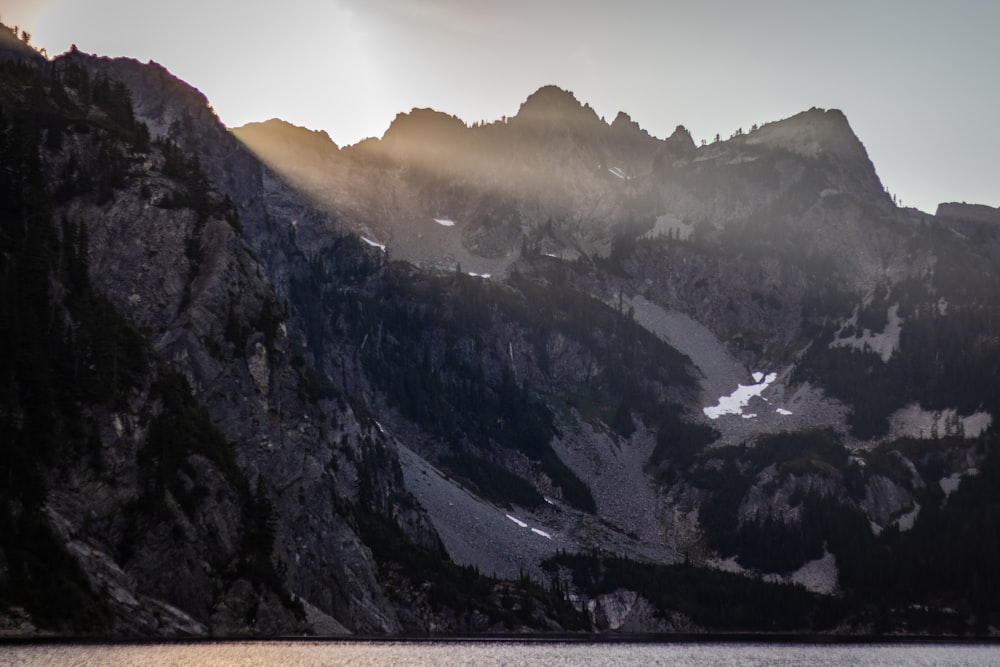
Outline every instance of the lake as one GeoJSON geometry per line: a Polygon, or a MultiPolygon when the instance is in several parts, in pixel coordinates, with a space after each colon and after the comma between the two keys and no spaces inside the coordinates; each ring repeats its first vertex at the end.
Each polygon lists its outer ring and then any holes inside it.
{"type": "Polygon", "coordinates": [[[37,667],[56,665],[63,667],[296,667],[455,666],[486,667],[544,665],[563,667],[582,665],[597,667],[720,665],[724,666],[841,665],[884,667],[899,665],[943,665],[994,666],[1000,664],[1000,645],[956,643],[870,644],[665,643],[612,643],[484,640],[480,641],[405,642],[319,641],[205,642],[160,644],[48,644],[0,645],[0,666],[37,667]]]}

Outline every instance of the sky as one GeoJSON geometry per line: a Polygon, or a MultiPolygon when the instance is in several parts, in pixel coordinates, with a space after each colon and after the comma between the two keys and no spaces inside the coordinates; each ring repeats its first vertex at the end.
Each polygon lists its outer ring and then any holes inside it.
{"type": "Polygon", "coordinates": [[[55,56],[74,44],[85,52],[155,61],[203,92],[228,127],[276,117],[313,129],[324,129],[341,147],[384,132],[397,113],[430,106],[472,123],[514,115],[523,99],[545,84],[566,88],[610,122],[622,110],[652,135],[663,138],[683,123],[698,141],[786,117],[813,107],[842,109],[866,148],[885,186],[903,203],[932,213],[940,201],[963,201],[1000,206],[1000,113],[1000,3],[995,0],[659,0],[291,0],[252,2],[234,0],[2,0],[0,21],[29,30],[32,44],[55,56]]]}

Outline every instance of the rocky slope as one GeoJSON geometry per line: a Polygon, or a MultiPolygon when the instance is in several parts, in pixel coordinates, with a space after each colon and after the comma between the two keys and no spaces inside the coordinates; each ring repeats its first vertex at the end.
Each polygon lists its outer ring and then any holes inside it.
{"type": "MultiPolygon", "coordinates": [[[[828,593],[861,584],[844,572],[867,567],[882,547],[868,545],[868,555],[843,543],[834,556],[803,534],[825,534],[828,545],[840,528],[814,526],[830,502],[876,536],[888,528],[906,533],[907,549],[926,503],[947,510],[936,490],[978,472],[990,438],[993,337],[983,331],[995,311],[996,236],[990,207],[944,206],[935,217],[894,206],[843,113],[816,109],[698,148],[681,127],[668,140],[655,140],[624,121],[604,124],[569,94],[549,87],[527,101],[517,116],[496,124],[464,128],[458,120],[423,110],[400,116],[383,138],[340,150],[320,137],[322,160],[299,159],[293,142],[282,159],[268,148],[269,124],[237,129],[236,134],[324,208],[334,206],[369,240],[386,244],[388,256],[502,279],[513,274],[551,286],[566,284],[627,316],[690,359],[701,391],[680,400],[682,423],[703,423],[715,429],[714,446],[755,444],[767,452],[774,433],[803,432],[789,454],[760,455],[761,464],[729,463],[730,450],[697,452],[702,446],[642,410],[633,395],[628,402],[636,430],[609,428],[616,414],[571,413],[553,446],[594,493],[600,515],[644,546],[599,537],[604,549],[661,562],[735,554],[741,567],[773,572],[828,593]],[[833,437],[834,460],[809,448],[833,437]],[[766,540],[755,556],[745,544],[766,540]],[[643,464],[625,464],[625,450],[643,464]],[[955,392],[959,376],[970,391],[955,392]],[[294,171],[307,164],[308,181],[294,171]]],[[[529,385],[559,406],[573,382],[549,369],[539,369],[529,385]]],[[[464,542],[449,546],[453,554],[469,554],[464,542]]],[[[552,295],[536,301],[552,309],[552,295]]]]}
{"type": "MultiPolygon", "coordinates": [[[[161,502],[158,489],[143,491],[144,453],[152,446],[148,412],[158,412],[156,394],[110,409],[99,406],[95,426],[105,451],[95,464],[101,475],[87,468],[65,472],[73,481],[54,488],[46,508],[85,554],[84,568],[96,582],[112,578],[128,598],[170,603],[193,618],[184,632],[287,632],[306,627],[302,604],[342,617],[351,630],[386,632],[400,629],[377,581],[369,554],[350,525],[360,480],[371,480],[388,497],[393,487],[391,468],[357,468],[369,449],[378,447],[373,425],[355,417],[349,409],[302,399],[303,370],[295,367],[286,330],[284,307],[243,236],[234,204],[210,190],[197,162],[158,137],[126,136],[131,122],[126,89],[109,84],[107,100],[93,91],[110,80],[76,53],[54,65],[64,99],[54,101],[55,111],[83,116],[68,128],[56,123],[47,127],[40,161],[52,202],[51,217],[86,229],[85,255],[93,287],[146,334],[152,353],[182,374],[170,380],[174,399],[204,404],[215,437],[231,444],[227,483],[196,454],[168,456],[196,508],[187,507],[175,487],[161,491],[171,521],[120,516],[123,507],[161,502]],[[229,483],[245,505],[251,488],[270,513],[274,555],[266,554],[266,569],[288,571],[276,584],[299,619],[263,621],[241,607],[263,593],[226,583],[219,564],[234,557],[248,538],[239,497],[214,503],[229,483]],[[177,501],[187,516],[198,511],[193,524],[177,514],[177,501]],[[95,195],[91,178],[108,184],[95,195]],[[205,542],[218,553],[203,554],[205,542]],[[167,563],[190,563],[179,570],[167,563]]],[[[156,626],[130,608],[115,621],[116,632],[156,631],[156,626]]],[[[30,105],[15,75],[4,86],[10,106],[30,105]]],[[[282,606],[276,599],[260,603],[261,613],[273,616],[282,606]]],[[[192,432],[192,447],[209,436],[192,432]]]]}
{"type": "MultiPolygon", "coordinates": [[[[62,618],[55,627],[131,633],[262,634],[321,631],[389,633],[427,628],[411,620],[401,620],[361,533],[372,521],[386,521],[406,542],[440,560],[438,539],[428,520],[403,487],[395,451],[369,414],[355,411],[342,394],[317,391],[315,379],[289,333],[287,305],[273,285],[288,286],[288,280],[270,279],[261,257],[279,279],[295,252],[294,225],[284,214],[305,208],[293,193],[265,207],[266,170],[229,136],[197,95],[155,66],[103,60],[73,52],[54,62],[5,68],[4,107],[11,115],[5,134],[25,151],[5,155],[16,174],[30,159],[38,184],[29,205],[42,207],[37,221],[26,222],[80,256],[81,272],[51,278],[56,286],[37,307],[68,308],[68,323],[79,317],[67,298],[83,279],[114,317],[145,338],[130,341],[128,364],[139,367],[121,400],[84,396],[67,398],[82,411],[94,450],[89,458],[29,463],[46,482],[41,511],[79,563],[88,586],[108,590],[106,617],[84,623],[62,618]],[[144,88],[160,105],[135,105],[150,115],[136,121],[131,91],[144,88]],[[228,168],[232,195],[216,190],[210,175],[228,168]],[[288,230],[283,243],[261,238],[261,228],[288,230]],[[198,144],[204,153],[187,153],[171,137],[198,144]],[[261,256],[247,243],[252,237],[262,244],[261,256]]],[[[31,442],[15,402],[3,413],[12,442],[31,442]]],[[[40,623],[38,605],[55,602],[4,589],[40,623]]],[[[30,261],[12,237],[5,254],[15,267],[30,261]]],[[[6,221],[16,230],[27,209],[14,207],[6,221]]],[[[19,290],[20,273],[7,273],[6,289],[19,290]]],[[[117,358],[113,369],[92,361],[100,373],[120,373],[117,358]]],[[[53,271],[67,251],[58,250],[46,270],[53,271]]],[[[323,225],[330,220],[324,213],[305,210],[323,225]]],[[[4,582],[19,576],[5,566],[4,582]]],[[[13,391],[28,380],[14,375],[13,391]]]]}
{"type": "Polygon", "coordinates": [[[0,600],[6,618],[61,630],[129,634],[372,633],[543,630],[987,630],[995,623],[996,479],[997,290],[995,208],[944,204],[935,217],[894,206],[843,113],[816,109],[699,147],[681,126],[667,139],[652,138],[622,113],[609,124],[565,90],[543,87],[510,119],[472,127],[430,109],[400,114],[382,138],[340,149],[327,136],[274,120],[227,131],[201,95],[157,65],[70,52],[50,62],[6,36],[3,43],[4,309],[8,363],[1,423],[12,454],[2,471],[28,480],[5,491],[0,600]],[[63,588],[79,591],[69,612],[54,610],[40,575],[45,553],[57,559],[63,588]]]}

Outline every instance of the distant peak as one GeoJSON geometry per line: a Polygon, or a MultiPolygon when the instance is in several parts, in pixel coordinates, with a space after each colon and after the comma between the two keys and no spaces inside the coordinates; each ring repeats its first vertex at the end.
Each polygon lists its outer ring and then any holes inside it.
{"type": "Polygon", "coordinates": [[[684,125],[678,125],[670,136],[669,136],[667,140],[673,142],[685,142],[694,145],[694,141],[690,132],[684,125]]]}
{"type": "Polygon", "coordinates": [[[695,150],[696,146],[691,134],[684,125],[678,125],[670,136],[663,141],[664,149],[670,154],[683,156],[688,154],[695,150]]]}
{"type": "Polygon", "coordinates": [[[777,123],[800,124],[807,124],[815,126],[820,126],[831,131],[844,133],[855,136],[846,116],[840,109],[823,109],[816,106],[777,123]]]}
{"type": "Polygon", "coordinates": [[[991,207],[987,205],[952,202],[946,202],[938,205],[935,215],[936,218],[958,221],[975,222],[991,224],[1000,224],[1000,208],[991,207]]]}
{"type": "Polygon", "coordinates": [[[457,117],[428,108],[419,108],[397,115],[381,138],[375,143],[365,145],[362,150],[372,150],[397,160],[410,161],[433,161],[445,154],[452,154],[465,140],[466,124],[457,117]]]}
{"type": "Polygon", "coordinates": [[[265,121],[248,123],[242,126],[230,129],[238,137],[262,136],[266,135],[290,143],[309,143],[316,142],[329,148],[338,149],[337,145],[324,130],[313,130],[300,126],[295,125],[282,119],[274,118],[265,121]]]}
{"type": "Polygon", "coordinates": [[[785,119],[767,124],[747,136],[746,143],[751,145],[758,144],[780,148],[809,157],[816,157],[821,154],[828,154],[848,158],[863,158],[867,160],[867,153],[851,127],[844,113],[836,108],[828,110],[815,107],[785,119]]]}
{"type": "Polygon", "coordinates": [[[460,119],[454,116],[428,108],[414,108],[408,113],[398,113],[382,137],[383,141],[391,142],[403,136],[419,135],[428,138],[445,136],[466,129],[465,123],[460,119]]]}
{"type": "Polygon", "coordinates": [[[526,107],[541,106],[560,106],[569,108],[574,107],[578,108],[582,106],[573,93],[554,85],[547,85],[540,88],[529,96],[521,106],[522,112],[526,107]]]}
{"type": "Polygon", "coordinates": [[[619,111],[611,125],[613,127],[619,126],[624,127],[632,127],[639,128],[638,124],[633,121],[629,115],[623,111],[619,111]]]}
{"type": "Polygon", "coordinates": [[[528,97],[521,106],[516,116],[518,120],[541,121],[563,121],[571,119],[601,122],[593,110],[589,105],[581,104],[572,92],[565,90],[553,85],[548,85],[542,87],[528,97]]]}

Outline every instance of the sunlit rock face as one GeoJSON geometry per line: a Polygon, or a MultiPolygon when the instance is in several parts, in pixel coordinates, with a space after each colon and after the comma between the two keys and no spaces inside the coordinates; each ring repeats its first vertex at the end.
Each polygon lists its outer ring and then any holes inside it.
{"type": "Polygon", "coordinates": [[[460,260],[464,266],[495,271],[519,259],[522,248],[544,241],[562,251],[582,250],[587,255],[606,256],[616,236],[639,234],[652,228],[654,220],[668,214],[699,225],[699,234],[756,216],[781,218],[806,212],[821,225],[825,199],[873,199],[886,207],[889,203],[862,145],[840,111],[813,110],[698,148],[682,126],[664,140],[651,137],[622,112],[609,124],[569,92],[549,85],[530,96],[511,119],[468,127],[454,117],[422,108],[398,116],[380,140],[374,138],[335,153],[328,142],[303,130],[293,139],[287,126],[254,124],[234,130],[257,154],[328,208],[351,212],[384,241],[395,256],[431,265],[449,266],[460,260]],[[455,218],[461,228],[453,240],[434,235],[425,240],[427,217],[455,218]]]}
{"type": "Polygon", "coordinates": [[[682,126],[666,139],[651,137],[622,112],[609,124],[569,92],[549,85],[530,96],[513,117],[468,127],[456,118],[422,108],[398,116],[382,137],[338,150],[323,136],[270,121],[233,130],[253,151],[347,227],[386,247],[390,259],[403,259],[423,266],[485,274],[501,279],[522,261],[540,256],[573,261],[624,260],[623,273],[636,278],[629,289],[662,305],[696,316],[720,337],[745,349],[737,351],[745,363],[773,362],[753,350],[763,345],[771,357],[787,355],[799,334],[807,298],[818,289],[848,293],[864,299],[882,283],[895,284],[926,273],[934,263],[932,255],[907,253],[899,230],[928,222],[926,215],[895,210],[862,146],[841,111],[815,109],[698,147],[682,126]],[[687,241],[687,245],[633,243],[636,238],[687,241]],[[705,245],[721,249],[720,253],[701,252],[705,245]]]}
{"type": "Polygon", "coordinates": [[[328,162],[320,166],[305,153],[294,158],[273,139],[278,127],[247,126],[234,130],[255,152],[325,205],[365,225],[397,257],[428,265],[453,267],[457,262],[475,271],[502,273],[519,257],[523,245],[555,233],[563,247],[584,242],[591,252],[606,253],[613,235],[611,227],[635,216],[623,203],[641,190],[638,179],[649,175],[660,144],[622,114],[609,125],[567,91],[547,86],[528,98],[515,116],[501,121],[469,127],[456,118],[422,108],[398,115],[381,139],[371,139],[345,149],[328,162]],[[447,238],[426,227],[427,219],[444,218],[456,220],[456,233],[447,238]],[[325,184],[315,171],[306,175],[300,164],[315,164],[326,176],[325,184]]]}

